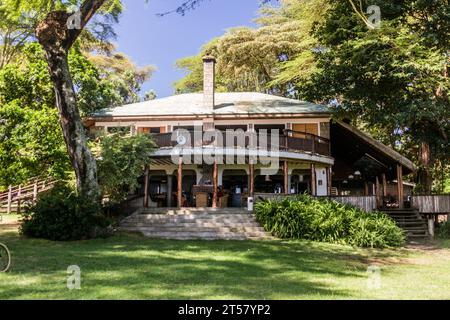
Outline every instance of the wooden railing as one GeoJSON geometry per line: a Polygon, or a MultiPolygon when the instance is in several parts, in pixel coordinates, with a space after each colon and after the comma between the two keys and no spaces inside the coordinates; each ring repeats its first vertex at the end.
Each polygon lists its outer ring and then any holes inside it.
{"type": "Polygon", "coordinates": [[[450,194],[445,195],[415,195],[411,197],[411,203],[412,207],[418,209],[420,213],[427,214],[450,214],[450,194]]]}
{"type": "MultiPolygon", "coordinates": [[[[237,148],[242,147],[248,148],[252,147],[269,151],[276,150],[282,151],[303,152],[320,155],[330,156],[330,140],[308,133],[285,130],[284,133],[279,135],[274,142],[270,134],[266,135],[255,133],[244,133],[244,136],[231,136],[232,141],[227,140],[229,137],[223,132],[223,138],[220,146],[237,148]],[[301,135],[304,137],[294,137],[293,134],[297,135],[301,135]],[[238,144],[238,141],[243,141],[243,144],[238,144]],[[252,141],[255,137],[258,141],[252,141]],[[262,140],[267,143],[261,143],[262,140]]],[[[195,147],[213,145],[218,145],[214,143],[216,139],[205,140],[203,132],[197,133],[191,131],[187,134],[183,135],[185,142],[184,147],[195,147]]],[[[157,146],[163,148],[174,147],[178,145],[178,141],[172,141],[172,137],[173,133],[165,133],[163,134],[154,134],[152,135],[157,146]]]]}
{"type": "MultiPolygon", "coordinates": [[[[327,198],[345,204],[349,204],[361,209],[367,212],[375,211],[377,209],[376,196],[325,196],[321,197],[315,197],[324,199],[327,198]]],[[[262,193],[255,193],[255,200],[256,202],[264,200],[273,200],[287,198],[293,198],[297,196],[297,195],[272,194],[262,193]]]]}
{"type": "Polygon", "coordinates": [[[9,186],[8,190],[0,193],[0,213],[20,213],[23,203],[29,201],[35,201],[39,193],[46,191],[52,188],[58,180],[50,179],[31,179],[27,184],[16,186],[9,186]]]}

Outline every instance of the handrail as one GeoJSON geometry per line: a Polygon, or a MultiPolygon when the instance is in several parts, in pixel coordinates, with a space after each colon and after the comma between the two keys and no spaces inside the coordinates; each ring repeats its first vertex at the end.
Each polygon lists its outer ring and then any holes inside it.
{"type": "MultiPolygon", "coordinates": [[[[330,139],[320,137],[312,134],[299,132],[299,131],[286,130],[281,134],[279,136],[279,143],[278,148],[284,150],[288,150],[305,152],[309,152],[320,155],[330,156],[330,139]],[[289,135],[288,132],[304,134],[306,138],[294,137],[289,135]]],[[[178,143],[171,139],[173,133],[165,133],[161,134],[151,134],[154,138],[156,145],[161,148],[166,147],[175,147],[178,143]]],[[[200,145],[197,141],[193,141],[193,135],[196,131],[189,131],[190,136],[189,145],[193,146],[200,145]]],[[[214,140],[213,136],[211,141],[204,141],[202,133],[202,141],[201,145],[210,145],[214,140]]],[[[271,137],[270,134],[267,138],[268,148],[272,148],[271,137]]],[[[245,148],[250,144],[246,142],[245,148]]],[[[219,131],[224,132],[224,129],[219,131]]]]}
{"type": "Polygon", "coordinates": [[[13,202],[17,202],[17,208],[20,213],[21,201],[25,200],[29,200],[36,201],[38,194],[50,189],[59,181],[52,178],[36,180],[26,185],[10,186],[7,191],[0,193],[0,209],[7,206],[7,214],[11,213],[12,207],[13,202]]]}
{"type": "Polygon", "coordinates": [[[290,129],[284,129],[285,134],[288,133],[300,134],[303,135],[313,137],[315,139],[322,140],[328,142],[330,142],[330,139],[313,134],[301,131],[297,131],[290,129]]]}

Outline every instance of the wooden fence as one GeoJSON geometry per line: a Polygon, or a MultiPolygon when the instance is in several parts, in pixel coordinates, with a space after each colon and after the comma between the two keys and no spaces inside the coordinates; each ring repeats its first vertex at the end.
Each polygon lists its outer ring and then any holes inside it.
{"type": "Polygon", "coordinates": [[[450,194],[445,195],[415,195],[411,197],[411,203],[412,207],[418,209],[420,213],[427,214],[450,214],[450,194]]]}
{"type": "Polygon", "coordinates": [[[32,181],[25,185],[13,186],[9,186],[8,191],[2,192],[0,194],[0,213],[5,213],[9,214],[14,213],[20,213],[22,205],[26,202],[32,202],[36,200],[39,193],[51,189],[57,181],[53,179],[36,179],[32,181]]]}
{"type": "MultiPolygon", "coordinates": [[[[376,196],[330,196],[328,197],[316,197],[319,198],[326,198],[331,199],[344,204],[349,204],[366,211],[366,212],[370,212],[377,209],[377,203],[376,196]]],[[[264,200],[269,200],[282,199],[288,197],[294,197],[298,195],[271,194],[263,193],[255,193],[254,197],[256,202],[264,200]]]]}

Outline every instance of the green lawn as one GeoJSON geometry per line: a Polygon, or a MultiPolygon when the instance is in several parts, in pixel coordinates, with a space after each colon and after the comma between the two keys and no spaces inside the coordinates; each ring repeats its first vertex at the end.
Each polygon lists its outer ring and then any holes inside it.
{"type": "Polygon", "coordinates": [[[11,272],[0,275],[0,299],[373,299],[450,299],[450,242],[441,242],[433,247],[392,250],[373,250],[303,241],[226,242],[178,241],[153,240],[130,234],[119,234],[111,238],[68,243],[60,243],[22,238],[17,233],[16,226],[4,222],[0,227],[0,241],[8,245],[14,258],[11,272]],[[66,272],[68,265],[78,265],[82,272],[82,290],[69,291],[66,287],[67,276],[66,272]],[[370,264],[381,267],[381,288],[370,289],[367,284],[367,268],[370,264]]]}

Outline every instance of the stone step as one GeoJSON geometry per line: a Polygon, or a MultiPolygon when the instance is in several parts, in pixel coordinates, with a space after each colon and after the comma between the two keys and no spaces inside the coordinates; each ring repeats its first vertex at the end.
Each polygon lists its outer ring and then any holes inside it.
{"type": "Polygon", "coordinates": [[[123,226],[139,226],[144,227],[142,226],[163,227],[181,227],[185,228],[200,227],[208,228],[221,227],[237,227],[258,228],[262,227],[256,222],[252,222],[248,221],[240,223],[223,223],[203,222],[199,221],[193,222],[163,222],[159,221],[155,223],[153,222],[140,222],[128,221],[124,221],[120,224],[123,226]]]}
{"type": "Polygon", "coordinates": [[[247,213],[235,213],[239,210],[228,210],[234,213],[227,214],[225,210],[216,211],[216,213],[206,213],[202,210],[195,211],[183,210],[172,210],[179,213],[176,214],[135,214],[123,220],[120,225],[119,229],[124,231],[139,232],[148,237],[185,240],[192,239],[214,240],[217,239],[242,240],[249,239],[270,239],[273,237],[263,229],[261,225],[257,222],[255,216],[247,213]]]}
{"type": "Polygon", "coordinates": [[[196,226],[188,226],[190,227],[182,226],[160,226],[138,225],[121,225],[121,229],[125,230],[126,229],[138,229],[148,231],[153,231],[176,232],[183,232],[187,231],[191,232],[266,232],[262,227],[253,227],[231,226],[214,226],[210,227],[196,226]]]}
{"type": "Polygon", "coordinates": [[[394,221],[398,224],[407,225],[416,225],[414,224],[426,225],[423,221],[416,219],[418,220],[410,220],[406,221],[400,220],[394,221]]]}
{"type": "Polygon", "coordinates": [[[140,211],[140,214],[153,214],[174,215],[178,215],[201,214],[246,214],[250,213],[245,209],[239,208],[219,208],[215,209],[211,208],[184,208],[180,209],[170,208],[151,208],[140,211]]]}
{"type": "Polygon", "coordinates": [[[175,232],[153,231],[148,231],[143,229],[138,228],[134,230],[125,230],[128,231],[137,231],[143,233],[145,236],[153,238],[176,239],[184,240],[185,239],[191,239],[212,240],[216,239],[235,240],[258,239],[268,239],[271,237],[265,233],[257,232],[248,232],[244,233],[240,232],[199,232],[193,231],[175,232]]]}

